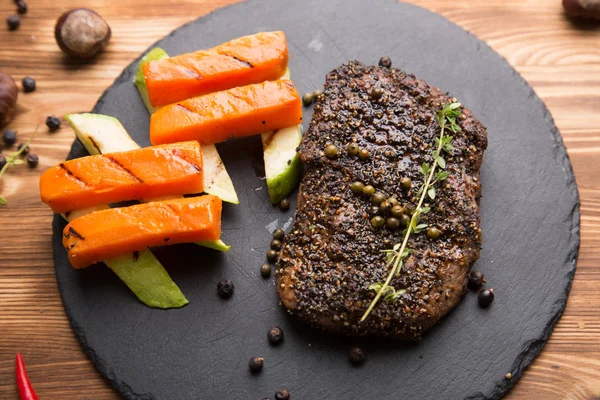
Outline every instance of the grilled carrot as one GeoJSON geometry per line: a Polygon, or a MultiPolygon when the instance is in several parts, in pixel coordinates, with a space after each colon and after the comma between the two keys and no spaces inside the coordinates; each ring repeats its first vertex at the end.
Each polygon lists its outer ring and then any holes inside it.
{"type": "Polygon", "coordinates": [[[152,106],[159,107],[200,95],[248,84],[277,79],[283,74],[287,67],[288,55],[286,40],[283,32],[264,32],[235,39],[208,50],[202,50],[173,57],[147,62],[143,67],[143,72],[152,106]]]}
{"type": "Polygon", "coordinates": [[[198,142],[190,142],[144,148],[125,152],[85,157],[64,162],[44,172],[40,179],[40,190],[42,201],[50,206],[54,212],[60,213],[115,202],[171,195],[179,195],[193,193],[199,193],[203,191],[202,157],[201,148],[198,142]]]}
{"type": "Polygon", "coordinates": [[[300,124],[302,117],[302,107],[300,98],[292,82],[288,80],[277,80],[244,86],[193,98],[161,108],[151,116],[150,129],[150,139],[153,144],[162,144],[195,139],[205,145],[220,142],[233,137],[247,136],[300,124]]]}
{"type": "Polygon", "coordinates": [[[74,220],[67,225],[63,232],[63,245],[67,251],[72,266],[77,269],[83,268],[97,262],[150,247],[189,242],[218,240],[220,236],[222,202],[218,197],[211,195],[186,198],[140,204],[122,208],[113,208],[94,212],[74,220]]]}

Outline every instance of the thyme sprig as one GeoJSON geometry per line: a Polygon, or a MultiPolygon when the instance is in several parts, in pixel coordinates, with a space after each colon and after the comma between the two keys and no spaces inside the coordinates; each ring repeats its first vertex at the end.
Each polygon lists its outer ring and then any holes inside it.
{"type": "Polygon", "coordinates": [[[445,170],[447,161],[443,158],[443,152],[449,153],[454,149],[452,144],[453,137],[446,132],[458,133],[461,129],[456,120],[461,114],[460,108],[462,104],[455,102],[447,102],[435,117],[440,129],[440,134],[435,139],[435,150],[431,153],[434,162],[430,165],[424,162],[421,167],[420,171],[423,175],[424,181],[417,193],[419,201],[412,216],[408,227],[403,231],[404,237],[403,241],[394,245],[391,249],[381,251],[386,253],[386,268],[391,268],[386,280],[382,283],[378,282],[370,285],[368,289],[374,291],[376,295],[363,315],[360,321],[364,322],[380,299],[391,302],[399,298],[407,290],[395,288],[389,284],[394,277],[400,275],[404,262],[413,250],[406,247],[412,233],[418,234],[427,228],[427,224],[419,224],[421,216],[429,212],[431,208],[422,206],[427,195],[433,201],[436,196],[435,183],[447,180],[449,173],[445,170]],[[436,171],[439,166],[440,170],[436,171]]]}
{"type": "MultiPolygon", "coordinates": [[[[21,149],[16,152],[14,152],[10,155],[6,157],[6,163],[0,171],[0,181],[8,168],[14,165],[19,165],[24,163],[24,160],[19,158],[22,154],[22,153],[26,151],[31,140],[28,140],[21,148],[21,149]]],[[[8,201],[2,196],[0,196],[0,205],[7,205],[8,201]]]]}

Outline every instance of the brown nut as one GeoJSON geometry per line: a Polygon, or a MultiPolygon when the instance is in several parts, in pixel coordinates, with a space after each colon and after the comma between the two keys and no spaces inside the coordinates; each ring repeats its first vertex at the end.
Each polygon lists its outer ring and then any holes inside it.
{"type": "Polygon", "coordinates": [[[567,14],[574,17],[592,18],[593,19],[600,20],[600,0],[563,0],[563,6],[567,14]]]}
{"type": "Polygon", "coordinates": [[[13,118],[15,114],[18,94],[18,89],[15,82],[8,74],[0,72],[0,129],[7,125],[13,118]]]}
{"type": "Polygon", "coordinates": [[[111,30],[109,26],[103,18],[93,10],[85,8],[79,8],[68,11],[61,15],[57,21],[55,28],[55,38],[62,51],[71,56],[86,59],[92,57],[104,49],[108,42],[111,36],[111,30]]]}

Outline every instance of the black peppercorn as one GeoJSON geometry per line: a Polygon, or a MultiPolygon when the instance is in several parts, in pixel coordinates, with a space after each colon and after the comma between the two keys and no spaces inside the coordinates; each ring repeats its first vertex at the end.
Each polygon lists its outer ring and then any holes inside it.
{"type": "Polygon", "coordinates": [[[378,216],[376,216],[371,219],[371,224],[373,228],[377,229],[383,227],[385,221],[382,217],[378,216]]]}
{"type": "Polygon", "coordinates": [[[28,10],[28,6],[25,0],[16,0],[17,10],[18,13],[21,14],[26,14],[28,10]]]}
{"type": "Polygon", "coordinates": [[[285,389],[283,389],[275,393],[275,400],[289,400],[290,398],[290,393],[285,389]]]}
{"type": "Polygon", "coordinates": [[[371,206],[373,207],[369,207],[369,215],[372,217],[379,215],[380,211],[380,208],[377,206],[371,206]]]}
{"type": "Polygon", "coordinates": [[[403,177],[400,182],[402,187],[402,188],[407,190],[411,188],[412,184],[412,182],[410,178],[406,177],[403,177]]]}
{"type": "Polygon", "coordinates": [[[252,373],[257,373],[261,371],[263,367],[264,363],[264,359],[261,357],[254,357],[249,360],[249,365],[248,363],[249,368],[252,373]]]}
{"type": "Polygon", "coordinates": [[[286,211],[289,210],[290,206],[290,201],[286,198],[282,200],[281,200],[279,204],[279,206],[282,211],[286,211]]]}
{"type": "Polygon", "coordinates": [[[495,296],[494,295],[494,290],[493,288],[491,289],[481,290],[478,295],[478,302],[480,306],[484,308],[489,306],[493,301],[495,296]]]}
{"type": "Polygon", "coordinates": [[[379,61],[379,66],[386,68],[391,68],[392,64],[391,60],[389,57],[383,56],[385,57],[381,57],[379,61]]]}
{"type": "Polygon", "coordinates": [[[378,87],[375,87],[371,89],[369,94],[372,99],[374,100],[378,100],[379,99],[383,96],[384,92],[382,88],[378,87]]]}
{"type": "Polygon", "coordinates": [[[360,182],[356,181],[358,182],[353,182],[350,187],[351,191],[356,194],[361,194],[364,188],[364,184],[360,182]]]}
{"type": "Polygon", "coordinates": [[[273,239],[270,244],[271,249],[279,251],[280,250],[282,246],[282,242],[276,239],[273,239]]]}
{"type": "Polygon", "coordinates": [[[358,144],[354,143],[350,143],[347,147],[347,152],[349,156],[357,156],[360,150],[358,144]]]}
{"type": "Polygon", "coordinates": [[[372,197],[371,200],[374,205],[379,205],[385,201],[386,201],[386,195],[380,192],[376,192],[372,197]]]}
{"type": "Polygon", "coordinates": [[[392,216],[399,219],[403,217],[404,215],[404,211],[405,211],[403,207],[398,205],[394,205],[391,211],[392,216]]]}
{"type": "Polygon", "coordinates": [[[349,358],[350,362],[354,365],[359,365],[363,363],[365,361],[366,357],[366,352],[363,348],[359,347],[352,347],[350,350],[349,354],[349,358]]]}
{"type": "Polygon", "coordinates": [[[285,236],[285,232],[283,229],[279,228],[277,228],[273,233],[273,238],[281,241],[283,240],[285,236]]]}
{"type": "Polygon", "coordinates": [[[323,91],[318,89],[319,90],[315,90],[312,94],[315,100],[317,100],[315,99],[323,94],[323,91]]]}
{"type": "Polygon", "coordinates": [[[408,228],[408,225],[409,227],[411,221],[411,217],[405,214],[403,214],[400,218],[400,222],[401,226],[408,228]]]}
{"type": "Polygon", "coordinates": [[[6,165],[7,161],[4,155],[0,155],[0,170],[6,165]]]}
{"type": "Polygon", "coordinates": [[[283,340],[284,336],[283,332],[281,328],[277,326],[273,326],[269,331],[267,335],[268,339],[269,342],[274,345],[280,344],[283,340]]]}
{"type": "Polygon", "coordinates": [[[32,78],[28,76],[27,76],[22,79],[22,85],[24,93],[29,93],[35,91],[36,87],[36,81],[32,78]]]}
{"type": "Polygon", "coordinates": [[[329,144],[331,145],[326,146],[325,153],[328,158],[332,159],[337,157],[338,155],[338,149],[335,145],[329,144]]]}
{"type": "Polygon", "coordinates": [[[33,154],[29,154],[27,157],[27,162],[30,168],[34,168],[38,165],[39,161],[39,157],[37,155],[33,154]]]}
{"type": "Polygon", "coordinates": [[[468,286],[469,289],[474,290],[478,290],[485,282],[484,274],[482,272],[475,270],[477,271],[471,271],[469,275],[468,286]]]}
{"type": "Polygon", "coordinates": [[[262,277],[267,278],[271,275],[272,269],[271,271],[271,266],[268,264],[262,264],[260,268],[260,272],[262,277]]]}
{"type": "Polygon", "coordinates": [[[57,117],[53,116],[49,116],[46,120],[46,124],[49,129],[51,132],[55,131],[59,129],[61,124],[60,120],[57,117]]]}
{"type": "Polygon", "coordinates": [[[20,143],[17,148],[17,151],[21,151],[21,148],[22,150],[24,146],[25,148],[21,153],[21,155],[25,155],[28,154],[30,149],[29,146],[24,143],[20,143]]]}
{"type": "Polygon", "coordinates": [[[217,290],[219,297],[224,298],[229,298],[233,295],[234,289],[234,285],[232,281],[230,280],[225,279],[220,281],[219,281],[217,285],[217,290]]]}
{"type": "Polygon", "coordinates": [[[426,235],[427,237],[434,240],[439,238],[441,234],[441,232],[438,228],[434,227],[431,227],[427,230],[426,235]]]}
{"type": "Polygon", "coordinates": [[[382,202],[379,206],[380,211],[385,215],[386,215],[390,214],[392,207],[391,202],[390,204],[389,200],[385,200],[387,201],[382,202]]]}
{"type": "Polygon", "coordinates": [[[314,97],[312,93],[307,93],[303,95],[302,99],[303,105],[307,107],[311,105],[314,101],[314,97]]]}
{"type": "Polygon", "coordinates": [[[370,155],[369,151],[365,149],[360,149],[362,150],[359,150],[358,156],[360,160],[365,161],[369,159],[370,155]]]}
{"type": "Polygon", "coordinates": [[[273,262],[277,260],[278,256],[278,252],[274,250],[268,250],[266,253],[266,259],[267,257],[268,261],[273,262]]]}
{"type": "Polygon", "coordinates": [[[20,24],[20,20],[19,16],[15,15],[12,15],[7,18],[7,23],[9,30],[13,31],[19,28],[20,24]]]}
{"type": "Polygon", "coordinates": [[[398,229],[400,226],[400,220],[396,218],[392,217],[386,220],[386,225],[388,229],[394,230],[398,229]]]}
{"type": "Polygon", "coordinates": [[[371,196],[375,193],[375,189],[372,185],[368,185],[363,187],[363,192],[362,190],[363,195],[370,197],[371,196]]]}
{"type": "Polygon", "coordinates": [[[4,144],[8,147],[10,147],[16,143],[17,138],[16,133],[13,129],[8,129],[3,132],[3,140],[4,144]]]}

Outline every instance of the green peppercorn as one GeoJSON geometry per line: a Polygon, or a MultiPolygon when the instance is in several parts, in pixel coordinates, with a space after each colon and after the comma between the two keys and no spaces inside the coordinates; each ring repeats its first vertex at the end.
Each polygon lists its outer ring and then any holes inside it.
{"type": "Polygon", "coordinates": [[[395,207],[394,206],[398,205],[399,202],[398,201],[395,197],[390,197],[387,201],[390,203],[391,207],[395,207]]]}
{"type": "Polygon", "coordinates": [[[412,218],[407,215],[402,215],[400,218],[401,227],[402,226],[408,228],[410,224],[412,218]]]}
{"type": "Polygon", "coordinates": [[[285,232],[283,229],[279,228],[277,228],[273,233],[273,238],[281,241],[283,240],[285,236],[285,232]]]}
{"type": "Polygon", "coordinates": [[[361,194],[363,191],[364,187],[365,187],[363,183],[356,181],[357,182],[353,182],[350,187],[353,193],[357,194],[361,194]]]}
{"type": "Polygon", "coordinates": [[[378,192],[374,194],[371,199],[372,203],[376,205],[379,205],[386,200],[386,195],[380,192],[378,192]]]}
{"type": "Polygon", "coordinates": [[[427,230],[426,235],[429,239],[434,239],[434,240],[439,238],[441,234],[441,232],[438,228],[432,227],[431,227],[427,230]]]}
{"type": "Polygon", "coordinates": [[[404,207],[397,205],[393,207],[391,211],[392,216],[399,219],[403,217],[405,213],[404,207]]]}
{"type": "Polygon", "coordinates": [[[329,144],[331,145],[326,146],[325,153],[328,158],[332,159],[338,156],[338,149],[335,145],[329,144]]]}
{"type": "Polygon", "coordinates": [[[276,239],[275,239],[271,241],[270,245],[271,249],[276,250],[280,250],[282,246],[282,242],[276,239]]]}
{"type": "Polygon", "coordinates": [[[369,151],[365,149],[360,149],[358,155],[359,159],[363,161],[365,161],[369,159],[370,155],[369,151]]]}
{"type": "Polygon", "coordinates": [[[290,207],[290,201],[286,198],[282,200],[281,200],[279,204],[280,209],[283,211],[287,211],[290,207]]]}
{"type": "Polygon", "coordinates": [[[278,252],[274,250],[271,249],[266,252],[266,256],[268,260],[268,261],[273,262],[277,260],[278,256],[278,252]]]}
{"type": "Polygon", "coordinates": [[[386,224],[387,228],[394,230],[398,229],[400,226],[400,220],[396,218],[392,217],[391,217],[386,220],[386,224]]]}
{"type": "Polygon", "coordinates": [[[303,95],[302,100],[303,104],[307,107],[311,105],[313,103],[314,99],[314,97],[312,93],[307,93],[303,95]]]}
{"type": "Polygon", "coordinates": [[[375,193],[375,189],[373,186],[369,185],[365,186],[364,186],[363,190],[363,194],[366,196],[370,197],[375,193]]]}
{"type": "Polygon", "coordinates": [[[371,223],[372,227],[377,229],[383,227],[385,220],[380,216],[376,216],[371,219],[371,223]]]}
{"type": "Polygon", "coordinates": [[[370,96],[373,100],[377,100],[381,98],[383,96],[384,92],[382,88],[379,87],[375,87],[370,90],[370,96]]]}
{"type": "Polygon", "coordinates": [[[350,143],[347,147],[347,152],[349,156],[357,156],[359,152],[359,148],[358,144],[354,143],[350,143]]]}
{"type": "Polygon", "coordinates": [[[403,177],[400,182],[402,187],[402,188],[407,190],[411,188],[412,184],[412,183],[411,179],[407,177],[403,177]]]}
{"type": "Polygon", "coordinates": [[[260,268],[260,272],[262,277],[267,278],[271,275],[272,270],[270,265],[268,264],[263,264],[260,268]]]}
{"type": "Polygon", "coordinates": [[[382,202],[379,206],[380,211],[385,215],[388,215],[391,211],[392,207],[388,199],[387,201],[382,202]]]}

